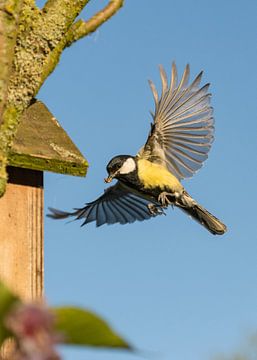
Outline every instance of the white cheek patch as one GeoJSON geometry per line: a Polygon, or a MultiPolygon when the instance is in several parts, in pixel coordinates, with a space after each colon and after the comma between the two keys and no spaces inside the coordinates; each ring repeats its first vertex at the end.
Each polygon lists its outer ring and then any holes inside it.
{"type": "Polygon", "coordinates": [[[135,161],[131,158],[128,158],[124,163],[120,169],[119,172],[121,174],[127,174],[135,170],[136,169],[136,165],[135,161]]]}

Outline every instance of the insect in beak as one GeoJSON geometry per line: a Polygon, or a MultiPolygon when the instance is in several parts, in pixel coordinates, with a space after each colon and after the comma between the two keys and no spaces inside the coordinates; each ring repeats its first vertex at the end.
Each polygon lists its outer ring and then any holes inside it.
{"type": "Polygon", "coordinates": [[[105,183],[109,183],[112,182],[113,178],[119,174],[119,170],[117,170],[117,171],[111,174],[108,174],[110,175],[106,178],[104,180],[105,183]]]}
{"type": "Polygon", "coordinates": [[[105,184],[106,183],[108,183],[112,182],[113,178],[112,176],[108,176],[108,177],[104,179],[105,184]]]}

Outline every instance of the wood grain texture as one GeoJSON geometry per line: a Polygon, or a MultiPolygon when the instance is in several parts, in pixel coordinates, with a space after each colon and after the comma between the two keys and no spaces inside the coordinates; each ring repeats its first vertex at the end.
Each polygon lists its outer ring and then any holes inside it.
{"type": "Polygon", "coordinates": [[[0,252],[1,256],[0,267],[0,278],[16,293],[24,300],[33,300],[40,299],[43,294],[43,282],[44,278],[43,259],[43,172],[31,170],[10,167],[8,170],[9,176],[9,180],[6,193],[0,200],[0,252]]]}

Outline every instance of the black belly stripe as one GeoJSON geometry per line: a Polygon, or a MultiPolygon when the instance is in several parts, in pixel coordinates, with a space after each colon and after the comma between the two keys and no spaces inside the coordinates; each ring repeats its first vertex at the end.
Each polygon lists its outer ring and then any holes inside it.
{"type": "Polygon", "coordinates": [[[158,198],[161,193],[165,191],[166,192],[172,193],[171,189],[168,186],[161,189],[161,188],[157,186],[158,187],[149,188],[145,188],[143,183],[139,180],[138,176],[134,174],[127,174],[127,175],[120,178],[119,179],[121,182],[130,187],[151,197],[153,197],[158,203],[158,198]]]}

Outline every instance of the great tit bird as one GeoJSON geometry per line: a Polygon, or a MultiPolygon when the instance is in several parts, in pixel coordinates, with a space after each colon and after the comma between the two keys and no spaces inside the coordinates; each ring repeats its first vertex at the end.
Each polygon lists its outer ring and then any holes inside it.
{"type": "Polygon", "coordinates": [[[190,177],[201,167],[209,152],[213,139],[214,125],[213,110],[210,104],[211,95],[208,91],[209,85],[200,86],[202,71],[190,85],[189,80],[189,64],[185,69],[181,80],[178,84],[176,64],[172,63],[171,80],[169,85],[164,69],[160,65],[160,74],[162,85],[162,91],[159,99],[156,88],[153,83],[149,81],[155,103],[155,112],[151,113],[153,121],[146,143],[135,156],[127,155],[115,156],[107,165],[108,176],[104,182],[109,183],[114,179],[118,180],[116,184],[106,189],[103,195],[91,203],[87,203],[85,207],[76,209],[72,212],[66,212],[50,208],[50,217],[56,219],[71,217],[84,220],[82,225],[95,221],[97,226],[118,223],[122,224],[131,223],[137,220],[142,221],[162,214],[169,205],[178,207],[201,224],[213,234],[225,234],[226,226],[219,220],[200,205],[187,193],[180,181],[185,178],[190,177]]]}

